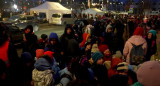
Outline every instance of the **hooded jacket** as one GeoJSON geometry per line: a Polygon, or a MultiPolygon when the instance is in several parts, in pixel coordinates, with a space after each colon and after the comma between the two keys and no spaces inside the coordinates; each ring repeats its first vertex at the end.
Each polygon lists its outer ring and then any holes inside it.
{"type": "Polygon", "coordinates": [[[34,84],[34,86],[53,86],[54,81],[53,76],[53,71],[50,69],[52,69],[52,65],[44,58],[39,58],[36,62],[34,66],[35,66],[35,68],[32,72],[32,77],[34,84]]]}
{"type": "Polygon", "coordinates": [[[126,62],[130,64],[130,53],[133,46],[131,45],[133,44],[137,46],[143,44],[142,47],[144,51],[145,56],[146,55],[147,49],[147,44],[146,40],[141,36],[135,35],[130,38],[128,40],[125,45],[123,52],[123,54],[126,58],[126,62]]]}
{"type": "Polygon", "coordinates": [[[130,53],[133,46],[131,45],[133,44],[137,46],[140,45],[142,45],[143,51],[144,49],[144,53],[146,56],[147,50],[147,43],[145,39],[143,37],[144,33],[144,29],[141,27],[137,27],[133,34],[134,35],[130,37],[132,38],[129,38],[124,47],[123,54],[126,59],[126,62],[130,64],[130,53]]]}

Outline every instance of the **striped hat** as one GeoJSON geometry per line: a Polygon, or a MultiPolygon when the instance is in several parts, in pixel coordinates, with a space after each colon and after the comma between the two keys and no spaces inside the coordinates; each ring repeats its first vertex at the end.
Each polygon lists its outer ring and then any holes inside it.
{"type": "Polygon", "coordinates": [[[117,67],[117,71],[128,71],[128,63],[124,62],[122,62],[118,64],[117,67]]]}

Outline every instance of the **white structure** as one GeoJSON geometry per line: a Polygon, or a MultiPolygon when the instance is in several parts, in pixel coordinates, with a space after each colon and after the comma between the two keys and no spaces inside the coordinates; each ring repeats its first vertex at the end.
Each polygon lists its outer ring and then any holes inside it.
{"type": "Polygon", "coordinates": [[[30,11],[34,11],[38,13],[46,13],[46,17],[49,22],[51,21],[52,15],[53,14],[71,14],[71,10],[66,8],[59,3],[57,2],[52,2],[46,1],[46,2],[36,7],[30,9],[30,11]]]}
{"type": "Polygon", "coordinates": [[[89,19],[91,17],[96,17],[94,16],[99,15],[103,16],[104,14],[104,12],[96,8],[89,8],[91,9],[87,9],[83,11],[82,10],[82,14],[83,14],[89,15],[89,19]]]}

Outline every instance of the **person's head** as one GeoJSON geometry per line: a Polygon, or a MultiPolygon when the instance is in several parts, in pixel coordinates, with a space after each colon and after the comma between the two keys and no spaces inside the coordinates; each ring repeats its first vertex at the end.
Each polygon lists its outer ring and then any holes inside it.
{"type": "Polygon", "coordinates": [[[54,52],[50,51],[45,51],[47,52],[43,52],[45,53],[43,54],[49,56],[53,61],[53,56],[54,52]]]}
{"type": "Polygon", "coordinates": [[[147,61],[146,63],[145,61],[137,71],[137,78],[140,83],[144,86],[160,86],[160,77],[159,79],[160,75],[160,63],[159,63],[156,61],[147,61]]]}
{"type": "Polygon", "coordinates": [[[85,44],[85,49],[86,51],[91,50],[92,44],[91,46],[91,42],[89,42],[85,44]]]}
{"type": "Polygon", "coordinates": [[[148,39],[156,39],[156,31],[154,30],[149,30],[148,35],[147,34],[148,39]]]}
{"type": "Polygon", "coordinates": [[[8,28],[4,23],[0,23],[0,46],[5,42],[8,40],[7,29],[8,28]]]}
{"type": "Polygon", "coordinates": [[[49,37],[49,40],[50,44],[54,45],[55,44],[58,42],[58,37],[57,33],[54,33],[52,32],[49,37]]]}
{"type": "Polygon", "coordinates": [[[98,64],[102,65],[103,63],[103,54],[99,52],[96,52],[92,54],[90,61],[91,65],[92,63],[97,64],[98,64]]]}
{"type": "Polygon", "coordinates": [[[32,25],[28,25],[27,27],[26,25],[25,32],[27,34],[32,34],[33,32],[33,26],[32,25]]]}
{"type": "Polygon", "coordinates": [[[103,52],[109,48],[107,45],[103,44],[101,46],[100,44],[98,48],[101,53],[105,53],[103,52]]]}
{"type": "Polygon", "coordinates": [[[117,72],[122,75],[127,75],[128,73],[128,63],[124,62],[122,62],[118,64],[117,67],[117,72]]]}
{"type": "Polygon", "coordinates": [[[137,27],[134,32],[133,35],[144,36],[144,29],[141,27],[137,27]]]}
{"type": "Polygon", "coordinates": [[[111,56],[111,53],[109,49],[107,49],[103,52],[105,57],[106,55],[107,57],[111,56]]]}
{"type": "Polygon", "coordinates": [[[41,39],[46,40],[48,39],[48,36],[46,34],[42,34],[41,37],[41,39]]]}
{"type": "Polygon", "coordinates": [[[71,25],[66,25],[65,30],[65,34],[68,35],[72,35],[73,32],[72,27],[71,25]]]}
{"type": "Polygon", "coordinates": [[[29,52],[25,52],[21,54],[21,60],[26,66],[30,66],[33,62],[34,60],[32,56],[29,52]]]}

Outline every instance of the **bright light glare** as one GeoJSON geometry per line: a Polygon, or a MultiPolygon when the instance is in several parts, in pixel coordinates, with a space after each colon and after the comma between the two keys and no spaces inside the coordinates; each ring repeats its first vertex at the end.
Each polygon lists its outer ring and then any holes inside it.
{"type": "Polygon", "coordinates": [[[13,5],[14,9],[17,9],[17,5],[15,4],[13,5]]]}

